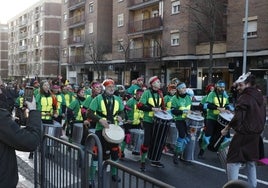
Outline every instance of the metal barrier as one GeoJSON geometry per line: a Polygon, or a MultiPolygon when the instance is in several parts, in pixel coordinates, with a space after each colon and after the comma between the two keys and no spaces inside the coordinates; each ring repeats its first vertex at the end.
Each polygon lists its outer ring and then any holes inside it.
{"type": "Polygon", "coordinates": [[[102,154],[103,154],[101,144],[98,138],[95,134],[91,134],[86,138],[85,146],[77,145],[68,142],[46,134],[43,137],[41,145],[35,153],[34,158],[35,187],[47,188],[52,187],[68,187],[80,188],[89,187],[89,168],[91,164],[92,156],[95,155],[93,151],[94,146],[97,146],[98,150],[98,160],[97,171],[95,179],[95,187],[101,188],[118,187],[160,187],[171,188],[172,186],[122,165],[114,161],[108,160],[103,163],[102,154]],[[112,182],[108,166],[112,167],[113,166],[118,169],[118,176],[123,180],[120,182],[112,182]]]}

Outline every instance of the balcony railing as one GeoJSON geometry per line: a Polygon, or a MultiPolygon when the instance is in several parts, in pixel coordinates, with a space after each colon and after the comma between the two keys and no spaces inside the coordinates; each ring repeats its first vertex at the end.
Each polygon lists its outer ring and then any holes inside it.
{"type": "Polygon", "coordinates": [[[70,42],[68,43],[69,45],[74,44],[81,43],[85,43],[85,36],[83,35],[79,35],[81,36],[70,36],[68,40],[70,42]]]}
{"type": "Polygon", "coordinates": [[[136,5],[140,5],[144,4],[145,5],[153,3],[159,2],[159,0],[129,0],[128,3],[128,7],[135,6],[136,5]]]}
{"type": "Polygon", "coordinates": [[[71,7],[78,6],[85,3],[87,1],[85,0],[69,0],[69,2],[68,7],[71,8],[71,7]]]}
{"type": "Polygon", "coordinates": [[[85,18],[84,14],[80,14],[82,15],[77,15],[70,18],[69,17],[68,24],[69,26],[76,25],[74,24],[84,23],[85,22],[85,18]]]}
{"type": "Polygon", "coordinates": [[[157,29],[162,27],[162,22],[161,17],[153,17],[155,18],[144,19],[146,20],[137,21],[130,23],[129,24],[128,32],[131,33],[140,32],[150,30],[157,29]]]}
{"type": "Polygon", "coordinates": [[[69,56],[69,60],[68,63],[73,64],[75,64],[84,63],[85,61],[84,55],[72,55],[74,56],[69,56]]]}
{"type": "Polygon", "coordinates": [[[161,52],[160,47],[156,47],[158,46],[154,47],[146,47],[142,48],[130,49],[128,55],[128,59],[146,59],[159,58],[161,56],[161,52]]]}

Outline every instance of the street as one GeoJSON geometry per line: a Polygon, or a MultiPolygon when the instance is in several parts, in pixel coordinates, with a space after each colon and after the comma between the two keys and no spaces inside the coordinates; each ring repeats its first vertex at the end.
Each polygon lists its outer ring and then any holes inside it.
{"type": "MultiPolygon", "coordinates": [[[[145,174],[178,188],[183,187],[199,188],[202,187],[206,188],[215,187],[221,187],[225,184],[227,180],[227,176],[224,169],[222,167],[216,152],[206,151],[203,159],[197,159],[195,156],[195,160],[190,163],[180,161],[178,165],[174,165],[170,154],[162,154],[161,162],[165,164],[165,168],[159,168],[151,167],[148,161],[145,174]]],[[[28,158],[29,153],[25,152],[17,152],[20,177],[20,188],[26,187],[30,188],[34,186],[33,160],[28,158]]],[[[264,188],[268,186],[268,173],[267,166],[257,166],[258,188],[264,188]]],[[[139,171],[139,156],[133,156],[130,151],[126,150],[126,159],[119,161],[120,163],[129,167],[135,170],[139,171]]],[[[268,144],[268,131],[266,126],[266,128],[263,135],[264,139],[266,155],[267,158],[268,144]]],[[[245,180],[246,176],[245,177],[244,169],[241,169],[240,174],[240,179],[245,180]]],[[[198,149],[198,145],[195,152],[197,153],[198,149]]]]}

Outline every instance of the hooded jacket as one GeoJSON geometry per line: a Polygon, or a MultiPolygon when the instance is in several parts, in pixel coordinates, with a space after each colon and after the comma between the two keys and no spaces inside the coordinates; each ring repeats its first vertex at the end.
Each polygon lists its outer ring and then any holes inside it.
{"type": "Polygon", "coordinates": [[[28,125],[24,128],[20,128],[20,126],[13,120],[11,115],[8,111],[4,109],[0,109],[0,187],[11,188],[15,188],[18,182],[18,171],[16,155],[15,150],[23,151],[27,152],[31,152],[35,150],[39,144],[41,139],[41,116],[40,111],[30,111],[29,116],[28,125]]]}
{"type": "Polygon", "coordinates": [[[230,127],[234,129],[236,133],[235,133],[230,144],[229,151],[227,157],[227,162],[231,163],[253,161],[259,160],[260,156],[259,146],[260,142],[260,136],[264,129],[265,122],[266,118],[266,113],[264,100],[261,92],[254,87],[247,87],[240,95],[236,104],[235,110],[235,114],[229,125],[230,127]]]}

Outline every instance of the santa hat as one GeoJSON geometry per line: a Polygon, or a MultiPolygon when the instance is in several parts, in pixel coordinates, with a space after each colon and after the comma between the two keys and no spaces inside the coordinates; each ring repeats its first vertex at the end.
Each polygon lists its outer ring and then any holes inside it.
{"type": "Polygon", "coordinates": [[[151,86],[152,84],[153,83],[158,80],[160,79],[156,76],[154,76],[150,78],[148,82],[151,86]]]}
{"type": "Polygon", "coordinates": [[[112,85],[114,85],[114,81],[111,79],[107,79],[103,81],[102,85],[105,87],[112,85]]]}

